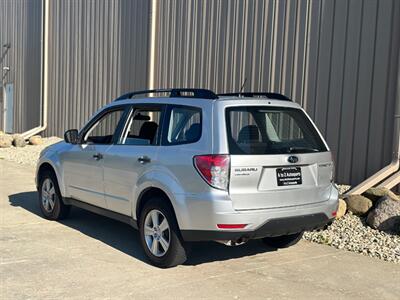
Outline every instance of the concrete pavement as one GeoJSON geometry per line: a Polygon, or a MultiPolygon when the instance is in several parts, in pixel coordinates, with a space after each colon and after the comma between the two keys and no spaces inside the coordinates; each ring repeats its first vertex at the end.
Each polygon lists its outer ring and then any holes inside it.
{"type": "Polygon", "coordinates": [[[353,253],[303,241],[292,248],[276,251],[266,248],[260,241],[252,241],[240,247],[230,248],[213,242],[193,244],[190,258],[185,265],[165,270],[155,268],[147,263],[140,245],[138,233],[127,225],[74,208],[69,219],[62,222],[53,222],[43,219],[40,215],[33,178],[33,168],[0,160],[0,299],[58,299],[63,298],[86,299],[177,299],[198,298],[221,299],[250,299],[329,298],[400,299],[400,265],[385,262],[353,253]]]}

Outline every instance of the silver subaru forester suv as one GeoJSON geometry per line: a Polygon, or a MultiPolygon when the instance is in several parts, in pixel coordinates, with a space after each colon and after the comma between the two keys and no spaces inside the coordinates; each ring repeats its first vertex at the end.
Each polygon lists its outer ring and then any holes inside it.
{"type": "Polygon", "coordinates": [[[170,89],[135,92],[124,95],[99,110],[79,132],[75,129],[69,130],[64,135],[65,141],[46,148],[41,154],[37,167],[36,182],[39,194],[39,202],[43,215],[50,220],[58,220],[67,217],[72,205],[128,223],[139,230],[141,241],[146,255],[153,264],[160,267],[170,267],[183,263],[187,256],[186,242],[212,240],[231,245],[241,244],[250,239],[261,239],[269,246],[280,248],[296,244],[304,231],[323,227],[334,219],[338,204],[338,192],[333,182],[334,167],[330,150],[315,125],[301,107],[282,95],[273,93],[236,93],[217,95],[211,91],[202,89],[170,89]],[[157,93],[166,95],[162,97],[148,97],[157,93]]]}

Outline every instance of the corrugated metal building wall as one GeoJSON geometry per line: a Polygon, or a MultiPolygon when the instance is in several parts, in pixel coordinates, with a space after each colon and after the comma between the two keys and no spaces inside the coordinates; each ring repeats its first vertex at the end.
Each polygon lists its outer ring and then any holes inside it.
{"type": "MultiPolygon", "coordinates": [[[[48,64],[49,85],[48,89],[49,109],[47,135],[62,135],[67,128],[80,127],[94,111],[117,96],[129,90],[147,88],[150,83],[155,87],[183,86],[206,87],[219,92],[236,91],[247,77],[246,90],[283,92],[303,105],[317,123],[333,150],[337,163],[337,177],[340,182],[357,183],[389,162],[392,150],[393,119],[400,38],[400,1],[392,0],[271,0],[267,1],[223,0],[185,0],[157,1],[156,13],[152,16],[151,7],[152,1],[106,0],[92,1],[64,0],[51,0],[50,5],[48,64]],[[152,18],[155,22],[154,44],[150,45],[152,18]],[[150,46],[154,47],[155,55],[151,56],[150,46]],[[155,66],[151,73],[148,66],[155,66]],[[155,76],[149,80],[149,73],[155,76]]],[[[16,103],[15,124],[16,132],[39,125],[40,49],[41,0],[0,0],[0,44],[12,41],[16,45],[13,56],[9,55],[7,63],[14,71],[7,80],[15,82],[16,103]]]]}
{"type": "Polygon", "coordinates": [[[48,92],[49,104],[48,129],[44,134],[62,136],[64,131],[69,128],[80,128],[96,110],[121,94],[130,90],[141,89],[147,85],[148,54],[149,2],[145,0],[135,1],[126,0],[70,1],[54,0],[50,2],[49,39],[51,45],[48,50],[49,60],[49,83],[48,92]]]}
{"type": "MultiPolygon", "coordinates": [[[[37,125],[40,119],[41,49],[41,17],[42,13],[41,0],[21,0],[17,1],[9,0],[0,0],[0,85],[11,83],[14,85],[14,93],[13,97],[14,107],[14,132],[21,132],[29,129],[37,125]],[[9,66],[9,73],[2,69],[9,66]],[[8,51],[4,45],[10,43],[8,51]]],[[[3,126],[3,101],[0,104],[0,130],[3,126]]],[[[0,93],[4,93],[1,88],[0,93]]]]}
{"type": "Polygon", "coordinates": [[[332,149],[337,163],[337,177],[340,182],[356,183],[378,170],[390,161],[392,153],[394,111],[400,36],[400,0],[370,0],[366,1],[348,0],[310,0],[230,1],[226,0],[210,1],[174,1],[159,1],[156,18],[157,22],[155,42],[156,51],[154,59],[155,86],[192,86],[209,88],[219,92],[237,91],[247,77],[245,90],[281,92],[291,97],[305,108],[316,122],[332,149]]]}

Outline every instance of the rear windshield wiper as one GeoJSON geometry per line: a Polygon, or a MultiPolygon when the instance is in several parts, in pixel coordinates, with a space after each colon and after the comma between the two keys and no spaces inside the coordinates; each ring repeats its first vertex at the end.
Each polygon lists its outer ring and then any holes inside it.
{"type": "Polygon", "coordinates": [[[306,153],[317,152],[321,151],[319,149],[307,147],[289,147],[288,150],[289,153],[300,153],[304,152],[306,153]]]}

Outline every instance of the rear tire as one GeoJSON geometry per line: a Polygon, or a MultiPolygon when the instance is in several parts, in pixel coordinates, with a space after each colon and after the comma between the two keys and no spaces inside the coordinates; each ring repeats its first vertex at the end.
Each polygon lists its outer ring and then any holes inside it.
{"type": "Polygon", "coordinates": [[[168,200],[164,198],[152,197],[145,204],[140,214],[139,227],[141,243],[146,255],[152,264],[158,267],[165,268],[173,267],[181,264],[185,262],[187,258],[186,251],[174,213],[168,204],[168,200]]]}
{"type": "Polygon", "coordinates": [[[303,235],[303,232],[298,233],[274,237],[266,237],[261,240],[267,245],[273,248],[286,248],[294,245],[300,241],[303,235]]]}
{"type": "Polygon", "coordinates": [[[59,220],[63,219],[67,217],[70,211],[70,206],[63,203],[56,176],[53,172],[49,171],[44,171],[41,175],[38,192],[39,194],[39,205],[42,213],[45,218],[51,220],[59,220]]]}

